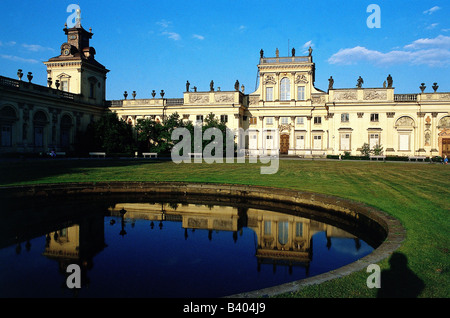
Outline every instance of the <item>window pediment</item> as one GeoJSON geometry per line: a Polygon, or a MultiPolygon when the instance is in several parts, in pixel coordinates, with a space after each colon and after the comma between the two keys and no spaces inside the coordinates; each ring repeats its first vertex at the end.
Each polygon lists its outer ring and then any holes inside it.
{"type": "Polygon", "coordinates": [[[62,74],[57,75],[57,78],[61,80],[66,79],[70,79],[71,77],[71,76],[65,73],[60,73],[62,74]]]}

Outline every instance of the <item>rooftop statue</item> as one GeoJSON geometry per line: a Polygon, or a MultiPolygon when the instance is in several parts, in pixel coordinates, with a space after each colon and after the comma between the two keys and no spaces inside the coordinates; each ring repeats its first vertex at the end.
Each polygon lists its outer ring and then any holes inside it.
{"type": "Polygon", "coordinates": [[[392,76],[389,74],[389,77],[388,75],[387,80],[388,88],[392,88],[393,82],[392,76]]]}
{"type": "Polygon", "coordinates": [[[357,85],[355,85],[359,88],[361,88],[363,83],[364,83],[364,82],[361,76],[360,75],[357,81],[357,85]]]}
{"type": "Polygon", "coordinates": [[[329,80],[329,85],[328,89],[331,90],[333,89],[334,81],[334,80],[331,75],[329,79],[328,82],[329,80]]]}

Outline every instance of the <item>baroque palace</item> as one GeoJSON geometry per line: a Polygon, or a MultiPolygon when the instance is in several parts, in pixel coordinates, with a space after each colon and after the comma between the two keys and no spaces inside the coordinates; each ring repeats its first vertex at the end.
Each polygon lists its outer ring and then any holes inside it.
{"type": "Polygon", "coordinates": [[[132,125],[142,118],[150,118],[162,122],[166,116],[176,112],[185,120],[201,124],[208,114],[213,113],[231,129],[243,129],[246,133],[240,144],[245,146],[248,154],[280,154],[307,157],[345,154],[360,155],[363,144],[367,144],[373,149],[377,144],[383,148],[383,155],[390,156],[427,157],[450,155],[450,92],[437,92],[438,87],[436,83],[432,86],[433,92],[425,92],[425,83],[420,86],[421,93],[395,94],[392,77],[388,76],[383,87],[363,88],[363,78],[358,78],[354,88],[334,88],[332,76],[326,92],[315,87],[315,66],[311,48],[308,56],[295,56],[295,49],[289,57],[280,57],[277,49],[273,57],[266,57],[261,49],[258,66],[259,87],[247,95],[237,81],[233,91],[223,91],[215,88],[212,80],[208,91],[198,91],[187,82],[182,98],[164,98],[164,92],[153,92],[151,97],[144,99],[136,99],[134,94],[124,93],[124,99],[107,101],[105,95],[107,69],[95,59],[95,49],[89,45],[93,34],[91,29],[87,32],[78,21],[73,28],[63,28],[68,40],[61,45],[60,55],[46,61],[48,77],[47,85],[38,85],[32,82],[33,75],[28,73],[24,81],[22,70],[18,70],[18,79],[0,76],[0,116],[1,138],[0,153],[43,153],[51,151],[70,152],[76,140],[77,132],[85,130],[89,123],[96,120],[105,112],[111,111],[132,125]]]}

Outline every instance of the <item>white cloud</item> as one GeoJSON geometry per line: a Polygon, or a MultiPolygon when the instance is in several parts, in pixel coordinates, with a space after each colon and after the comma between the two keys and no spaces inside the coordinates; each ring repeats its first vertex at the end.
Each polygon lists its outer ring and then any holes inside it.
{"type": "Polygon", "coordinates": [[[435,28],[440,24],[438,23],[434,23],[426,27],[426,29],[430,30],[435,28]]]}
{"type": "Polygon", "coordinates": [[[15,41],[11,41],[5,42],[0,41],[0,46],[6,47],[7,46],[13,46],[17,44],[15,41]]]}
{"type": "Polygon", "coordinates": [[[424,11],[423,13],[426,14],[430,15],[437,11],[441,9],[439,6],[435,6],[429,9],[424,11]]]}
{"type": "Polygon", "coordinates": [[[302,47],[302,48],[307,49],[310,47],[313,47],[314,45],[311,39],[310,41],[306,42],[302,47]]]}
{"type": "Polygon", "coordinates": [[[10,55],[8,55],[0,54],[0,58],[5,59],[16,62],[27,63],[33,63],[31,64],[39,63],[39,61],[34,59],[28,59],[16,56],[10,55]]]}
{"type": "Polygon", "coordinates": [[[358,46],[351,48],[341,49],[327,60],[331,64],[342,64],[344,65],[355,64],[359,62],[368,62],[377,65],[383,66],[407,63],[419,65],[438,66],[445,66],[450,64],[450,37],[441,36],[431,39],[419,39],[410,44],[406,45],[401,49],[392,50],[388,52],[381,52],[376,50],[372,50],[365,47],[358,46]]]}
{"type": "Polygon", "coordinates": [[[193,38],[200,40],[204,40],[206,38],[204,36],[196,34],[193,34],[193,38]]]}
{"type": "Polygon", "coordinates": [[[155,23],[165,29],[172,25],[172,22],[170,21],[168,21],[164,19],[161,20],[155,23]]]}
{"type": "Polygon", "coordinates": [[[171,32],[166,31],[162,32],[163,35],[167,35],[168,37],[169,38],[174,40],[177,41],[181,40],[181,38],[180,34],[179,34],[175,32],[171,32]]]}
{"type": "Polygon", "coordinates": [[[54,48],[44,47],[40,45],[34,44],[22,44],[22,48],[23,47],[28,50],[33,52],[48,51],[54,51],[54,48]]]}
{"type": "Polygon", "coordinates": [[[303,44],[302,49],[303,51],[302,52],[303,54],[307,54],[310,47],[313,48],[314,46],[313,42],[311,41],[313,40],[310,40],[303,44]]]}
{"type": "Polygon", "coordinates": [[[404,46],[404,48],[409,49],[417,49],[430,47],[449,48],[450,50],[450,36],[449,36],[440,35],[435,38],[422,38],[415,41],[408,45],[404,46]]]}

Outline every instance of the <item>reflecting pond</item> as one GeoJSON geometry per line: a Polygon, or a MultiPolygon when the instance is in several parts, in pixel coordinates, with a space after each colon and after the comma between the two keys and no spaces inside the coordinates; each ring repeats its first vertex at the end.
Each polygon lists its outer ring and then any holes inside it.
{"type": "Polygon", "coordinates": [[[45,200],[37,199],[32,202],[4,202],[1,214],[0,235],[0,297],[150,297],[154,298],[219,297],[274,286],[324,273],[355,261],[371,253],[379,243],[371,239],[369,233],[360,235],[353,233],[360,225],[323,220],[310,210],[292,212],[286,207],[277,208],[263,203],[259,204],[198,198],[115,196],[111,197],[83,197],[60,200],[45,200]],[[66,282],[68,276],[67,267],[71,264],[78,264],[81,269],[82,289],[68,289],[66,282]]]}

